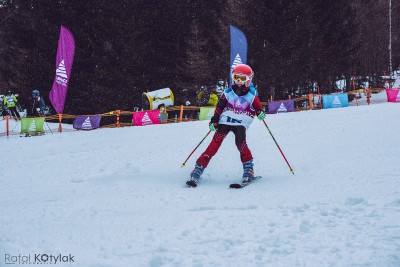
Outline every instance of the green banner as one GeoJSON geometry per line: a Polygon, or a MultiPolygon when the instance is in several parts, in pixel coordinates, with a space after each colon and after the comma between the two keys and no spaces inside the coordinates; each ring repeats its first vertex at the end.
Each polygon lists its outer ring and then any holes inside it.
{"type": "Polygon", "coordinates": [[[200,107],[200,111],[199,120],[210,120],[213,115],[214,115],[215,107],[200,107]]]}
{"type": "Polygon", "coordinates": [[[30,118],[21,118],[21,133],[35,133],[44,132],[43,128],[44,124],[44,117],[34,117],[30,118]]]}

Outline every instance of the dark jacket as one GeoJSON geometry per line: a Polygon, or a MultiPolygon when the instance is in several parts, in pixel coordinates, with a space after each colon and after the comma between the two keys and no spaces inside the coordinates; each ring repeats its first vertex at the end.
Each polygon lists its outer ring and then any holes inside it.
{"type": "Polygon", "coordinates": [[[27,116],[30,117],[44,116],[45,103],[42,97],[38,96],[34,96],[36,97],[30,97],[27,104],[27,116]]]}

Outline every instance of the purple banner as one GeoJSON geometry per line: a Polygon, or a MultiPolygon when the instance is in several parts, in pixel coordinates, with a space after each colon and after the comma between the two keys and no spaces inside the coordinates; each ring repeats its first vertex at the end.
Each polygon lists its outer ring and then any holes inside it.
{"type": "Polygon", "coordinates": [[[268,103],[268,112],[269,114],[273,114],[287,112],[293,112],[294,110],[294,100],[285,100],[287,101],[277,102],[272,102],[268,103]]]}
{"type": "Polygon", "coordinates": [[[100,127],[101,116],[77,116],[73,122],[73,127],[74,129],[83,130],[89,130],[96,129],[100,127]]]}
{"type": "Polygon", "coordinates": [[[60,35],[58,45],[57,55],[56,60],[56,73],[52,88],[49,97],[52,104],[58,115],[63,113],[65,101],[66,96],[72,68],[75,50],[75,43],[74,38],[72,34],[68,29],[61,25],[60,35]]]}

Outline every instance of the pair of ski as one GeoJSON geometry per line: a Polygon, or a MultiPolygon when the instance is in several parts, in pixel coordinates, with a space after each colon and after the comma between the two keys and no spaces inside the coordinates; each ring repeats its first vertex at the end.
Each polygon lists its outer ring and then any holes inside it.
{"type": "MultiPolygon", "coordinates": [[[[245,187],[249,185],[257,180],[261,179],[263,177],[259,176],[255,176],[253,179],[248,182],[236,183],[234,183],[230,184],[229,188],[236,189],[240,189],[245,187]]],[[[186,182],[186,186],[192,188],[193,188],[197,187],[197,183],[191,180],[190,180],[186,182]]]]}

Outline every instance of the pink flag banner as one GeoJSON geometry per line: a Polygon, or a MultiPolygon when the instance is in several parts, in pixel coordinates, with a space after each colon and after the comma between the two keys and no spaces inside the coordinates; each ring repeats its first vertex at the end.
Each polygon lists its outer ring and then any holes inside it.
{"type": "Polygon", "coordinates": [[[58,115],[63,113],[65,101],[66,96],[72,68],[75,50],[75,43],[74,38],[72,34],[68,29],[63,26],[61,26],[60,34],[58,43],[58,47],[56,59],[56,73],[52,88],[49,97],[52,104],[58,115]]]}
{"type": "Polygon", "coordinates": [[[160,124],[159,116],[160,112],[160,110],[151,110],[153,111],[134,112],[133,115],[133,122],[134,126],[143,126],[155,124],[160,124]]]}
{"type": "Polygon", "coordinates": [[[388,88],[390,89],[386,89],[387,99],[388,102],[400,102],[400,89],[396,89],[388,88]]]}

